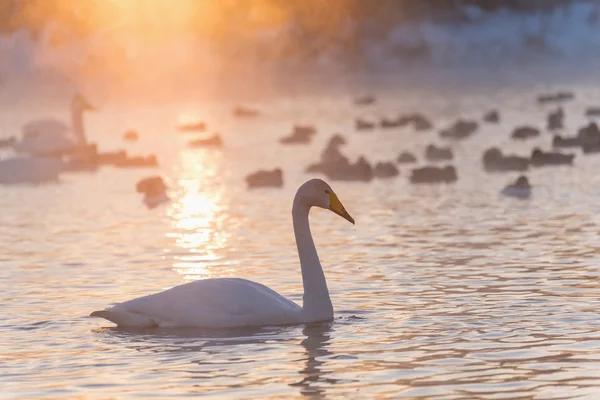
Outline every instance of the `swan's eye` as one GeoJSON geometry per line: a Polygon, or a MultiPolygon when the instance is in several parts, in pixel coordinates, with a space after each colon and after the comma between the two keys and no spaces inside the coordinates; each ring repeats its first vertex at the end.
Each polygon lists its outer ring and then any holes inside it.
{"type": "Polygon", "coordinates": [[[330,192],[327,188],[325,191],[326,194],[329,194],[330,192]]]}

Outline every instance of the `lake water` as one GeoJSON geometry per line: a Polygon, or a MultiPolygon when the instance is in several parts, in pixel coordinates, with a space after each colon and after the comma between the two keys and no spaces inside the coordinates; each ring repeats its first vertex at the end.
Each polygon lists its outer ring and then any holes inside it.
{"type": "MultiPolygon", "coordinates": [[[[535,168],[528,175],[534,187],[532,199],[525,201],[499,197],[500,188],[516,178],[516,174],[486,174],[481,167],[481,152],[493,144],[509,152],[528,154],[535,145],[549,149],[551,134],[521,144],[508,138],[513,127],[528,122],[544,127],[544,115],[553,107],[536,105],[534,89],[516,89],[440,95],[419,93],[388,96],[372,108],[355,108],[347,96],[322,96],[267,100],[256,104],[265,114],[253,120],[234,120],[230,115],[231,104],[131,107],[102,104],[102,111],[86,119],[90,138],[104,149],[126,148],[132,153],[157,152],[161,165],[159,170],[118,170],[106,167],[96,173],[65,174],[58,185],[0,187],[0,310],[0,398],[180,398],[200,395],[217,398],[301,398],[562,399],[597,399],[600,395],[600,156],[577,154],[574,167],[535,168]],[[478,118],[491,107],[498,107],[503,118],[500,125],[482,125],[474,137],[453,145],[459,177],[457,184],[416,187],[408,183],[409,167],[401,167],[401,177],[369,183],[329,182],[358,223],[354,226],[326,210],[311,211],[311,225],[337,314],[332,322],[313,325],[225,331],[116,329],[107,321],[87,317],[91,311],[190,281],[212,277],[243,277],[265,284],[296,301],[301,301],[302,286],[291,222],[291,204],[296,188],[310,177],[302,170],[316,159],[331,133],[344,133],[349,142],[344,151],[353,158],[363,153],[372,161],[392,160],[403,150],[414,150],[420,158],[427,143],[442,143],[436,132],[414,133],[410,128],[362,133],[353,131],[353,117],[419,110],[432,117],[438,129],[460,116],[478,118]],[[175,131],[178,116],[196,112],[224,136],[223,150],[186,149],[186,138],[175,131]],[[173,203],[153,210],[145,209],[134,187],[138,179],[157,173],[166,177],[173,203]],[[257,168],[283,167],[286,185],[281,189],[247,191],[242,177],[257,168]],[[319,133],[310,146],[283,147],[276,140],[289,132],[293,123],[315,123],[319,133]],[[140,131],[141,141],[132,144],[121,143],[121,134],[131,127],[140,131]]],[[[568,134],[586,122],[582,114],[586,105],[600,104],[600,93],[581,86],[574,101],[565,105],[568,134]]],[[[23,122],[44,112],[23,108],[2,110],[1,135],[16,132],[23,122]]]]}

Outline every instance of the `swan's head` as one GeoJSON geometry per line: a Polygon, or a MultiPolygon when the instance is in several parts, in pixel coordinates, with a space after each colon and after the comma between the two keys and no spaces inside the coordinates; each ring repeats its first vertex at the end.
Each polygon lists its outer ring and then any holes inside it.
{"type": "Polygon", "coordinates": [[[82,94],[78,93],[73,97],[72,102],[72,108],[80,112],[89,111],[95,111],[97,110],[82,94]]]}
{"type": "Polygon", "coordinates": [[[299,189],[294,200],[294,205],[299,204],[310,207],[314,206],[330,210],[347,220],[353,224],[356,222],[345,209],[343,205],[335,193],[327,183],[320,179],[312,179],[303,184],[299,189]]]}

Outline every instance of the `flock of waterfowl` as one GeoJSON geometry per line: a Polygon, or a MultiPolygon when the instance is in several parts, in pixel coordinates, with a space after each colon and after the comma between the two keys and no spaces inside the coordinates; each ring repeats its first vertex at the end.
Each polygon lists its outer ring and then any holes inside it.
{"type": "MultiPolygon", "coordinates": [[[[401,152],[395,160],[383,161],[372,164],[362,155],[353,161],[341,151],[349,140],[340,134],[333,134],[320,154],[319,160],[307,166],[305,172],[309,174],[319,174],[333,181],[357,181],[368,182],[374,179],[392,178],[400,175],[399,165],[410,165],[418,162],[418,156],[408,151],[401,152]]],[[[561,165],[572,165],[576,154],[566,154],[559,151],[544,151],[537,147],[531,148],[529,156],[505,154],[498,147],[491,147],[482,154],[482,168],[488,172],[524,172],[533,167],[561,165]]],[[[426,148],[422,159],[430,165],[412,168],[408,177],[409,182],[416,184],[452,183],[459,179],[457,168],[450,163],[455,159],[451,146],[441,146],[431,143],[426,148]]],[[[355,119],[354,125],[356,132],[366,132],[378,129],[383,130],[410,127],[416,132],[433,130],[435,124],[421,113],[411,113],[390,118],[386,117],[376,120],[359,117],[355,119]]],[[[567,137],[554,134],[551,143],[553,148],[581,148],[584,153],[600,152],[600,130],[594,121],[580,129],[576,136],[567,137]]],[[[448,141],[461,141],[469,138],[479,130],[481,122],[471,119],[458,119],[457,121],[439,131],[439,138],[448,141]]],[[[246,177],[248,188],[267,187],[282,187],[284,180],[281,168],[254,172],[246,177]]],[[[303,145],[310,144],[317,131],[316,127],[309,125],[294,125],[290,134],[281,138],[278,142],[282,145],[303,145]]],[[[528,139],[540,137],[543,130],[534,126],[524,125],[515,127],[509,135],[514,141],[526,143],[528,139]]],[[[521,198],[530,196],[531,190],[527,177],[521,176],[517,181],[501,191],[502,194],[521,198]]],[[[564,128],[565,111],[559,106],[547,115],[545,129],[551,132],[557,132],[564,128]]],[[[539,104],[560,103],[573,99],[574,95],[568,91],[539,95],[537,99],[539,104]]],[[[481,121],[487,124],[498,124],[501,119],[500,111],[493,109],[482,115],[481,121]]],[[[354,104],[358,107],[368,107],[377,103],[377,98],[371,94],[354,99],[354,104]]],[[[190,142],[191,147],[214,147],[214,143],[223,144],[219,136],[199,142],[190,142]]],[[[586,110],[585,115],[591,117],[600,116],[600,108],[591,107],[586,110]]],[[[201,130],[206,130],[206,124],[199,124],[201,130]]],[[[255,110],[251,115],[256,117],[261,114],[255,110]]]]}
{"type": "MultiPolygon", "coordinates": [[[[104,318],[120,326],[139,327],[191,327],[214,328],[298,324],[332,319],[334,312],[325,278],[310,230],[308,218],[310,207],[326,208],[350,222],[355,223],[329,184],[320,179],[310,179],[298,189],[293,202],[292,212],[294,231],[301,266],[304,291],[302,307],[263,285],[243,279],[229,278],[205,279],[174,287],[165,291],[133,299],[102,310],[92,312],[91,316],[104,318]]],[[[12,138],[0,140],[0,146],[15,152],[15,156],[0,160],[0,183],[36,183],[55,180],[63,173],[94,170],[105,164],[120,167],[155,167],[159,163],[155,155],[131,157],[125,150],[111,153],[98,151],[97,145],[88,142],[83,129],[83,113],[94,109],[82,95],[76,95],[71,103],[72,126],[53,120],[39,120],[25,125],[22,139],[12,138]]],[[[393,160],[376,162],[373,166],[364,156],[352,161],[342,150],[349,140],[340,134],[334,134],[320,154],[319,160],[306,167],[306,173],[322,175],[333,181],[370,181],[374,179],[391,179],[401,174],[398,165],[414,165],[420,157],[405,150],[393,160]]],[[[491,147],[482,154],[482,165],[486,172],[524,172],[533,167],[561,165],[572,165],[575,155],[558,152],[546,152],[534,147],[528,157],[502,153],[502,149],[491,147]]],[[[409,181],[414,184],[451,183],[459,179],[457,168],[451,164],[455,159],[451,146],[440,146],[432,143],[426,147],[423,158],[427,165],[410,169],[409,181]]],[[[434,129],[433,123],[422,114],[414,113],[393,118],[384,118],[379,122],[362,118],[356,118],[355,127],[358,132],[411,126],[416,132],[434,129]]],[[[553,136],[552,145],[557,148],[581,148],[584,153],[600,152],[600,128],[593,122],[581,128],[574,137],[553,136]]],[[[167,186],[161,176],[152,176],[137,182],[136,191],[144,195],[144,202],[150,209],[168,201],[167,186]]],[[[245,177],[248,187],[282,187],[285,173],[280,167],[265,171],[257,171],[245,177]]],[[[466,140],[479,130],[479,121],[460,119],[438,133],[445,140],[466,140]]],[[[281,145],[307,145],[319,133],[314,126],[295,125],[290,133],[279,140],[281,145]]],[[[523,175],[500,192],[504,195],[524,199],[530,197],[532,188],[527,177],[523,175]]],[[[216,134],[210,137],[193,139],[188,142],[189,147],[218,149],[224,145],[220,136],[216,134]]],[[[541,129],[519,125],[511,134],[512,139],[525,143],[529,138],[541,136],[541,129]]],[[[546,128],[551,131],[562,129],[565,112],[560,108],[547,115],[546,128]]],[[[574,98],[569,92],[539,96],[539,103],[561,102],[574,98]]],[[[232,114],[239,118],[258,118],[261,112],[245,107],[236,107],[232,114]]],[[[181,133],[207,132],[207,125],[203,122],[178,126],[181,133]]],[[[502,117],[497,110],[491,110],[481,117],[484,123],[497,124],[502,117]]],[[[378,102],[374,96],[364,96],[355,100],[357,107],[367,107],[378,102]]],[[[122,135],[125,142],[135,142],[140,137],[134,130],[122,135]]],[[[588,109],[586,115],[598,116],[600,109],[588,109]]]]}
{"type": "MultiPolygon", "coordinates": [[[[155,155],[131,156],[124,150],[113,152],[101,152],[95,143],[88,143],[84,129],[83,118],[84,112],[96,110],[80,93],[73,97],[71,105],[71,125],[52,119],[35,120],[25,125],[20,140],[14,137],[0,140],[0,148],[11,148],[18,156],[0,160],[0,184],[25,183],[37,183],[56,180],[61,173],[94,170],[104,165],[126,168],[159,166],[155,155]]],[[[318,160],[305,168],[306,174],[321,175],[333,181],[351,181],[368,182],[374,179],[389,179],[400,175],[399,165],[410,165],[418,162],[419,156],[406,150],[394,160],[380,161],[372,164],[363,155],[352,161],[342,150],[349,140],[340,134],[333,134],[322,151],[318,160]]],[[[536,147],[532,149],[529,156],[506,154],[499,148],[491,147],[482,154],[482,168],[488,172],[525,172],[531,167],[558,165],[572,165],[575,155],[557,151],[545,152],[536,147]]],[[[422,158],[428,165],[412,168],[407,178],[412,184],[433,183],[450,183],[459,180],[457,168],[451,164],[455,159],[451,146],[441,146],[431,143],[426,148],[422,158]]],[[[417,132],[434,130],[434,123],[420,112],[384,118],[378,121],[359,117],[354,120],[355,131],[360,132],[410,127],[417,132]]],[[[554,134],[551,144],[555,148],[581,148],[584,154],[600,152],[600,128],[592,121],[571,137],[554,134]]],[[[473,119],[459,119],[438,132],[440,139],[448,141],[460,141],[468,139],[480,129],[480,122],[473,119]]],[[[167,187],[161,177],[155,176],[138,184],[137,191],[145,194],[145,203],[151,208],[167,200],[167,187]]],[[[245,178],[248,188],[281,187],[284,183],[284,171],[280,168],[253,172],[245,178]]],[[[292,125],[291,132],[278,140],[284,146],[310,144],[318,131],[314,125],[292,125]]],[[[219,133],[188,140],[189,148],[220,148],[225,145],[219,133]]],[[[515,126],[510,135],[514,141],[523,142],[542,135],[542,129],[534,126],[515,126]]],[[[554,132],[564,129],[565,112],[561,106],[547,115],[546,130],[554,132]]],[[[559,92],[539,96],[537,101],[542,104],[567,101],[574,98],[573,93],[559,92]]],[[[177,126],[182,134],[207,134],[206,122],[195,122],[177,126]]],[[[231,112],[237,118],[261,118],[261,111],[237,105],[231,112]]],[[[497,124],[502,117],[499,110],[490,110],[481,117],[482,123],[497,124]]],[[[368,95],[354,99],[356,107],[368,107],[377,103],[376,96],[368,95]]],[[[124,133],[123,142],[135,142],[140,137],[136,131],[131,130],[124,133]]],[[[600,116],[600,108],[592,107],[585,111],[587,117],[600,116]]],[[[500,193],[509,195],[515,190],[505,190],[500,193]]]]}
{"type": "MultiPolygon", "coordinates": [[[[300,261],[304,291],[302,307],[260,283],[238,278],[215,278],[203,279],[177,286],[164,291],[122,302],[102,310],[92,312],[90,316],[103,318],[122,327],[179,327],[228,328],[256,326],[302,324],[333,319],[334,312],[325,277],[310,230],[308,218],[311,206],[328,209],[354,224],[354,219],[350,216],[329,184],[320,179],[310,179],[299,188],[294,198],[292,209],[293,226],[300,261]]],[[[418,160],[414,154],[403,151],[394,162],[380,162],[373,167],[363,156],[353,163],[340,150],[348,141],[337,133],[331,137],[317,162],[308,166],[306,171],[311,174],[322,174],[333,180],[368,181],[375,178],[391,178],[400,174],[396,164],[412,164],[418,160]]],[[[557,152],[544,152],[538,148],[533,148],[529,157],[506,155],[498,148],[489,148],[482,156],[483,169],[489,172],[523,172],[533,167],[573,164],[574,155],[557,152]]],[[[411,183],[450,183],[458,180],[458,172],[452,164],[442,166],[432,165],[412,169],[409,179],[411,183]]],[[[600,145],[600,131],[594,122],[582,128],[574,138],[562,138],[569,147],[593,148],[600,145]]],[[[269,171],[258,171],[246,176],[248,187],[283,186],[283,171],[279,168],[269,171]]],[[[440,137],[455,140],[466,140],[478,130],[479,123],[471,120],[460,120],[440,132],[440,137]]],[[[527,177],[522,174],[517,180],[500,191],[502,195],[523,199],[530,198],[532,188],[527,177]]],[[[282,145],[295,145],[309,143],[317,131],[312,127],[296,126],[290,135],[279,140],[282,145]]],[[[424,159],[431,163],[445,163],[455,159],[450,147],[441,147],[431,144],[425,150],[424,159]]],[[[137,190],[151,197],[161,196],[166,187],[158,176],[138,182],[137,190]]],[[[531,127],[517,127],[511,136],[516,140],[526,140],[540,135],[539,130],[531,127]]],[[[562,125],[563,110],[548,114],[548,128],[553,129],[562,125]]],[[[564,101],[573,97],[563,93],[541,96],[539,102],[564,101]]],[[[482,116],[485,123],[498,123],[501,117],[499,111],[493,110],[482,116]]],[[[364,96],[355,102],[363,107],[377,102],[373,96],[364,96]]],[[[357,130],[372,129],[375,123],[361,120],[356,123],[357,130]]],[[[391,119],[379,125],[383,129],[391,125],[391,119]]],[[[410,119],[414,125],[416,120],[412,115],[410,119]]],[[[405,121],[402,116],[394,122],[405,121]]],[[[258,116],[247,112],[244,116],[258,116]]],[[[555,136],[553,144],[558,143],[555,136]]]]}
{"type": "MultiPolygon", "coordinates": [[[[13,156],[0,160],[0,184],[16,184],[23,183],[34,184],[57,181],[61,174],[68,173],[93,171],[102,166],[109,165],[119,168],[158,167],[158,161],[156,155],[140,156],[130,156],[126,150],[111,152],[101,152],[96,144],[88,142],[84,128],[83,117],[85,112],[97,110],[80,94],[76,94],[73,98],[71,104],[71,125],[59,120],[51,118],[38,119],[28,123],[22,128],[22,138],[11,137],[0,141],[0,148],[12,150],[13,156]]],[[[123,137],[124,141],[132,142],[138,140],[138,134],[134,131],[127,131],[123,137]]]]}

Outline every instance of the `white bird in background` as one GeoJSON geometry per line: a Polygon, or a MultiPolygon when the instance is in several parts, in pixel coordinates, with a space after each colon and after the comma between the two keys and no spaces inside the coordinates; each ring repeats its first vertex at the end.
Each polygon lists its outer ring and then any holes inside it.
{"type": "Polygon", "coordinates": [[[64,171],[64,164],[60,159],[37,157],[15,157],[0,161],[0,184],[6,185],[15,184],[39,184],[58,181],[60,173],[64,171]]]}
{"type": "Polygon", "coordinates": [[[312,237],[309,225],[309,209],[314,206],[329,209],[354,224],[354,220],[347,212],[329,185],[320,179],[313,179],[303,184],[298,190],[294,199],[292,213],[295,237],[300,260],[304,291],[302,307],[284,297],[262,284],[238,278],[220,278],[201,280],[177,286],[162,292],[127,301],[101,311],[92,311],[91,316],[104,318],[122,327],[183,327],[224,328],[256,326],[297,324],[329,320],[333,318],[333,309],[326,281],[312,237]]]}
{"type": "Polygon", "coordinates": [[[35,156],[39,156],[50,155],[71,150],[75,147],[85,145],[87,142],[84,129],[83,120],[83,113],[86,111],[92,111],[97,110],[80,94],[76,94],[73,98],[71,104],[71,111],[72,127],[62,121],[52,118],[45,118],[32,121],[23,126],[23,138],[13,144],[14,150],[19,153],[23,153],[35,156]]]}

